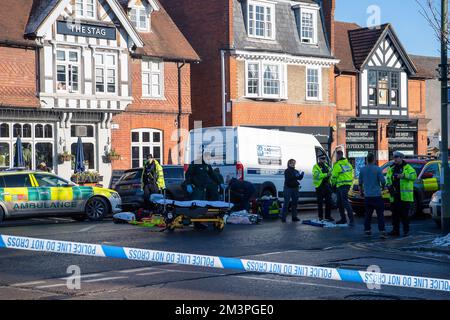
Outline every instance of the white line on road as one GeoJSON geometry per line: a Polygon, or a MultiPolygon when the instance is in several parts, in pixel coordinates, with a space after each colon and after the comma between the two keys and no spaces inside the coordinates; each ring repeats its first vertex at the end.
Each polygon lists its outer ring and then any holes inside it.
{"type": "MultiPolygon", "coordinates": [[[[101,273],[99,274],[92,274],[80,275],[81,280],[82,279],[87,278],[91,278],[100,276],[104,276],[105,275],[101,273]]],[[[71,276],[69,277],[59,278],[62,280],[72,279],[75,276],[71,276]]]]}
{"type": "Polygon", "coordinates": [[[154,268],[150,267],[145,267],[143,268],[128,269],[119,271],[117,272],[122,273],[133,273],[137,272],[146,271],[154,270],[154,268]]]}
{"type": "Polygon", "coordinates": [[[49,288],[60,287],[67,286],[67,284],[65,283],[63,284],[55,284],[51,285],[39,286],[35,288],[37,289],[42,289],[49,288]]]}
{"type": "Polygon", "coordinates": [[[95,225],[91,225],[91,226],[84,228],[78,231],[79,232],[86,232],[95,228],[97,226],[95,225]]]}
{"type": "Polygon", "coordinates": [[[96,279],[84,281],[84,283],[89,283],[105,281],[121,279],[129,278],[127,277],[107,277],[105,278],[96,279]]]}
{"type": "Polygon", "coordinates": [[[321,287],[344,290],[355,291],[362,291],[367,292],[370,290],[366,289],[362,289],[345,287],[326,285],[314,283],[303,282],[291,281],[279,279],[272,279],[261,277],[241,276],[240,277],[239,275],[234,277],[251,280],[256,280],[272,282],[283,283],[301,285],[320,287],[321,287]]]}
{"type": "Polygon", "coordinates": [[[138,276],[147,276],[159,274],[168,273],[165,271],[156,271],[152,272],[144,273],[135,274],[138,276]]]}
{"type": "Polygon", "coordinates": [[[45,281],[34,281],[32,282],[19,283],[13,284],[10,286],[16,287],[25,286],[29,286],[45,283],[45,281]]]}

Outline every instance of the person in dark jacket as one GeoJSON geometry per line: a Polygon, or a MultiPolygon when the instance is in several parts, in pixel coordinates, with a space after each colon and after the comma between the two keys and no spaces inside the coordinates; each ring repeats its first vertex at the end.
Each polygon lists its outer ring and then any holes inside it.
{"type": "Polygon", "coordinates": [[[300,172],[295,169],[296,163],[295,159],[291,159],[288,163],[288,167],[284,173],[285,178],[284,189],[284,202],[281,219],[283,223],[285,223],[290,204],[291,205],[292,211],[292,222],[296,222],[300,221],[297,216],[297,211],[299,195],[299,189],[300,185],[299,181],[303,180],[304,176],[304,172],[300,172]]]}
{"type": "Polygon", "coordinates": [[[202,200],[215,201],[219,200],[219,194],[218,189],[221,184],[220,179],[214,171],[211,165],[207,163],[210,157],[206,152],[202,157],[201,161],[197,160],[192,162],[187,170],[184,184],[187,192],[191,200],[202,200]]]}
{"type": "Polygon", "coordinates": [[[256,189],[252,183],[250,182],[234,178],[229,181],[230,194],[230,198],[231,196],[230,202],[234,204],[233,211],[240,211],[245,210],[249,213],[250,205],[250,201],[254,195],[256,191],[256,189]]]}

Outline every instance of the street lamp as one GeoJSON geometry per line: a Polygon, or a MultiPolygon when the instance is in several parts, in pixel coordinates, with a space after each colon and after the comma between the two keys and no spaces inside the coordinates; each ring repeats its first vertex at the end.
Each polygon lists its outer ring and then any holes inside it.
{"type": "Polygon", "coordinates": [[[442,158],[443,178],[441,182],[442,198],[442,210],[441,214],[442,224],[442,232],[445,233],[450,232],[450,170],[448,158],[448,107],[449,103],[448,98],[449,95],[448,90],[448,0],[441,0],[441,125],[442,137],[441,152],[442,158]]]}

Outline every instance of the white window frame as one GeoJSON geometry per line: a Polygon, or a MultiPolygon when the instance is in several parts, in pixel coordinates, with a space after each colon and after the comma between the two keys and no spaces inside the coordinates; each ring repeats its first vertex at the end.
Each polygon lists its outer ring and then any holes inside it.
{"type": "Polygon", "coordinates": [[[80,50],[76,49],[62,48],[57,48],[55,56],[56,66],[55,70],[56,88],[56,92],[76,93],[80,93],[81,81],[81,55],[80,50]],[[58,89],[58,66],[60,65],[65,67],[66,89],[58,89]],[[77,83],[79,88],[75,91],[72,86],[73,82],[73,73],[69,72],[74,68],[72,67],[77,67],[78,71],[78,79],[77,83]],[[70,61],[70,53],[76,52],[77,56],[77,62],[70,61]],[[65,61],[58,60],[58,51],[64,52],[65,56],[65,61]]]}
{"type": "Polygon", "coordinates": [[[164,138],[163,131],[158,129],[148,128],[143,128],[139,129],[135,129],[131,130],[130,135],[131,146],[130,151],[130,164],[133,168],[133,147],[139,147],[139,167],[141,167],[145,159],[144,160],[143,147],[149,147],[151,152],[154,156],[154,147],[160,147],[160,164],[164,164],[164,138]],[[160,142],[153,142],[153,133],[158,132],[160,135],[160,142]],[[139,142],[132,142],[132,133],[139,133],[139,142]],[[150,133],[150,142],[143,142],[143,133],[150,133]]]}
{"type": "Polygon", "coordinates": [[[55,150],[56,143],[55,142],[55,127],[54,123],[39,123],[33,122],[11,121],[4,121],[0,123],[1,124],[5,123],[9,125],[8,132],[9,130],[9,137],[0,137],[0,143],[4,143],[9,145],[9,166],[13,168],[14,162],[14,145],[17,141],[17,137],[14,137],[14,125],[17,124],[21,125],[21,132],[24,125],[31,125],[31,137],[21,137],[22,144],[28,143],[31,144],[32,156],[31,162],[32,170],[35,170],[39,164],[36,160],[36,143],[48,143],[52,145],[53,159],[53,163],[47,163],[54,169],[56,169],[57,162],[55,150]],[[45,126],[50,124],[52,132],[52,137],[48,137],[38,138],[35,135],[35,128],[39,124],[45,126]]]}
{"type": "Polygon", "coordinates": [[[91,19],[96,20],[97,2],[96,0],[75,0],[75,15],[78,17],[86,19],[91,19]],[[91,2],[93,7],[93,12],[92,16],[89,16],[88,13],[88,3],[90,6],[91,2]],[[81,2],[82,6],[82,14],[79,13],[78,6],[81,2]]]}
{"type": "Polygon", "coordinates": [[[278,62],[270,61],[246,60],[245,63],[245,96],[248,98],[266,99],[287,100],[287,64],[278,62]],[[279,94],[264,94],[264,67],[268,65],[274,65],[278,66],[280,87],[279,90],[279,94]],[[248,80],[248,68],[249,64],[258,64],[258,94],[249,93],[248,80]]]}
{"type": "Polygon", "coordinates": [[[164,99],[164,64],[163,60],[157,59],[148,59],[144,58],[141,62],[141,70],[142,92],[142,97],[147,98],[164,99]],[[152,80],[154,75],[157,75],[159,78],[159,95],[153,94],[153,84],[152,80]],[[153,69],[153,65],[157,65],[159,66],[158,70],[153,69]],[[145,92],[144,88],[148,86],[148,93],[143,93],[145,92]],[[149,83],[147,83],[144,80],[148,75],[149,83]],[[146,64],[148,64],[148,68],[147,69],[146,64]]]}
{"type": "Polygon", "coordinates": [[[135,5],[130,8],[129,14],[129,18],[132,24],[137,30],[141,31],[146,32],[150,31],[150,16],[145,6],[144,6],[135,5]],[[146,26],[145,28],[141,27],[141,21],[140,19],[143,14],[145,16],[146,26]],[[134,23],[131,17],[132,10],[134,10],[136,19],[134,23]]]}
{"type": "Polygon", "coordinates": [[[274,40],[276,35],[275,36],[276,28],[276,18],[275,3],[270,2],[247,0],[247,32],[248,36],[254,38],[274,40]],[[264,7],[264,35],[262,36],[256,34],[256,7],[264,7]],[[271,25],[270,31],[272,36],[267,35],[268,31],[267,24],[268,23],[267,18],[267,8],[271,9],[270,10],[270,15],[271,19],[269,22],[271,25]],[[253,6],[253,20],[250,19],[250,6],[253,6]]]}
{"type": "Polygon", "coordinates": [[[302,44],[306,44],[315,45],[318,43],[318,11],[317,9],[313,9],[305,8],[301,7],[300,10],[299,22],[300,38],[302,44]],[[303,37],[303,14],[309,14],[307,13],[312,14],[313,20],[313,38],[311,38],[303,37]],[[304,40],[310,40],[309,42],[304,40]]]}
{"type": "Polygon", "coordinates": [[[118,95],[118,83],[119,79],[118,74],[118,54],[111,52],[106,52],[96,51],[94,54],[94,79],[95,93],[103,95],[118,95]],[[114,92],[108,92],[108,71],[114,70],[115,88],[114,92]],[[97,91],[97,69],[103,69],[103,81],[104,91],[97,91]],[[108,65],[106,61],[107,56],[111,56],[114,57],[114,65],[108,65]],[[96,59],[97,54],[102,56],[103,63],[99,64],[96,59]]]}
{"type": "Polygon", "coordinates": [[[307,65],[305,74],[306,92],[306,100],[311,101],[322,101],[323,97],[322,96],[322,85],[323,87],[322,78],[322,68],[318,66],[308,66],[307,65]],[[318,74],[318,97],[312,97],[308,95],[308,70],[317,70],[318,74]]]}

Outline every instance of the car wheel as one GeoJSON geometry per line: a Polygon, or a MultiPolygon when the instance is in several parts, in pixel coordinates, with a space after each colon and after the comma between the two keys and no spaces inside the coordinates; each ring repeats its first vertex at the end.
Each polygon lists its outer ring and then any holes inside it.
{"type": "Polygon", "coordinates": [[[94,197],[89,200],[88,201],[86,205],[85,212],[89,220],[94,221],[101,221],[106,216],[109,211],[109,206],[106,200],[102,198],[98,197],[94,197]]]}

